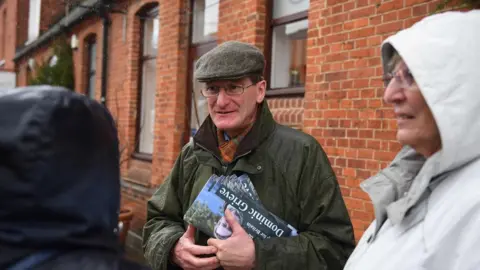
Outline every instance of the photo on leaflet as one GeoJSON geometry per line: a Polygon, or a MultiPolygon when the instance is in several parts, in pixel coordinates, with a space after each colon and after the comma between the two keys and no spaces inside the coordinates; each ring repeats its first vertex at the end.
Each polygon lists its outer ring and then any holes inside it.
{"type": "MultiPolygon", "coordinates": [[[[231,228],[228,223],[225,216],[223,216],[217,223],[215,226],[214,231],[214,236],[218,239],[224,240],[231,236],[232,232],[231,228]]],[[[230,211],[233,215],[238,223],[242,225],[243,219],[243,217],[241,212],[239,211],[234,207],[229,204],[225,203],[226,205],[225,210],[230,210],[230,211]]]]}

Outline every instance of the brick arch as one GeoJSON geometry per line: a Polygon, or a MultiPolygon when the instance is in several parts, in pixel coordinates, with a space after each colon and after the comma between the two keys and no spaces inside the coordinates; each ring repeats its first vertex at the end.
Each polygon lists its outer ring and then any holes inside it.
{"type": "Polygon", "coordinates": [[[150,1],[152,2],[148,2],[142,3],[142,5],[136,8],[134,13],[136,17],[137,16],[142,15],[149,10],[154,8],[159,7],[159,2],[157,1],[150,1]]]}
{"type": "Polygon", "coordinates": [[[140,15],[144,12],[150,9],[160,6],[160,1],[146,1],[144,2],[139,4],[131,9],[129,13],[129,19],[134,19],[131,17],[140,15]]]}
{"type": "Polygon", "coordinates": [[[83,38],[83,42],[84,44],[88,42],[95,41],[97,40],[97,33],[93,32],[88,32],[90,33],[85,34],[83,38]]]}

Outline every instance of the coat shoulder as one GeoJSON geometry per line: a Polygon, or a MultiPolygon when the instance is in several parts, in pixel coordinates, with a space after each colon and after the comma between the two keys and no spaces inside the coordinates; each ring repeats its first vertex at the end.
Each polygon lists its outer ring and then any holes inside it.
{"type": "Polygon", "coordinates": [[[296,179],[304,172],[304,168],[321,168],[322,174],[331,175],[331,167],[326,154],[317,140],[310,135],[298,130],[289,127],[278,125],[269,142],[267,151],[269,157],[279,170],[288,177],[296,179]]]}
{"type": "Polygon", "coordinates": [[[323,149],[322,148],[318,141],[311,135],[299,130],[289,127],[277,124],[277,128],[273,134],[274,138],[272,139],[278,143],[276,144],[286,144],[298,147],[305,147],[314,149],[317,148],[323,149]]]}

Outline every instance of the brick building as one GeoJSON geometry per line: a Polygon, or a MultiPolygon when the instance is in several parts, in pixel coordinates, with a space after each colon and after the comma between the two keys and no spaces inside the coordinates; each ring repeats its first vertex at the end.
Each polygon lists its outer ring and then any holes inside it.
{"type": "Polygon", "coordinates": [[[10,88],[16,86],[16,81],[15,66],[13,60],[15,55],[16,41],[18,32],[15,27],[10,24],[10,22],[17,22],[17,11],[18,1],[14,0],[1,0],[0,3],[0,88],[10,88]]]}
{"type": "Polygon", "coordinates": [[[17,86],[27,85],[28,77],[35,76],[34,60],[48,61],[52,56],[51,45],[57,36],[66,35],[71,41],[75,66],[75,90],[105,102],[117,120],[122,144],[122,203],[136,209],[130,235],[138,240],[145,217],[145,202],[168,174],[181,148],[190,138],[207,114],[204,100],[198,93],[199,84],[192,81],[192,70],[196,59],[219,43],[229,40],[240,40],[254,44],[264,51],[268,64],[265,76],[270,87],[267,93],[268,102],[275,117],[280,123],[300,129],[318,139],[328,154],[335,170],[354,225],[356,237],[359,238],[373,218],[373,209],[367,195],[360,190],[359,183],[386,166],[400,148],[395,139],[396,124],[391,108],[382,103],[380,44],[384,38],[432,13],[441,1],[417,0],[233,0],[119,0],[115,1],[99,0],[72,1],[54,0],[0,0],[0,23],[5,22],[2,16],[7,8],[7,21],[18,20],[18,29],[2,23],[0,31],[7,31],[7,38],[1,33],[0,57],[6,56],[6,62],[0,69],[15,71],[17,86]]]}

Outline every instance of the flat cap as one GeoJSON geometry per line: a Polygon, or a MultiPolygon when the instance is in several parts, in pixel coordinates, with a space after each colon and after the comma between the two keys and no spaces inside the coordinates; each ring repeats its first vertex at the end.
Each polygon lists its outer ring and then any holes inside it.
{"type": "Polygon", "coordinates": [[[250,44],[236,41],[228,41],[216,47],[204,55],[197,61],[194,75],[196,80],[203,82],[218,80],[232,80],[241,78],[251,74],[263,75],[265,64],[265,59],[261,51],[256,47],[250,44]]]}

